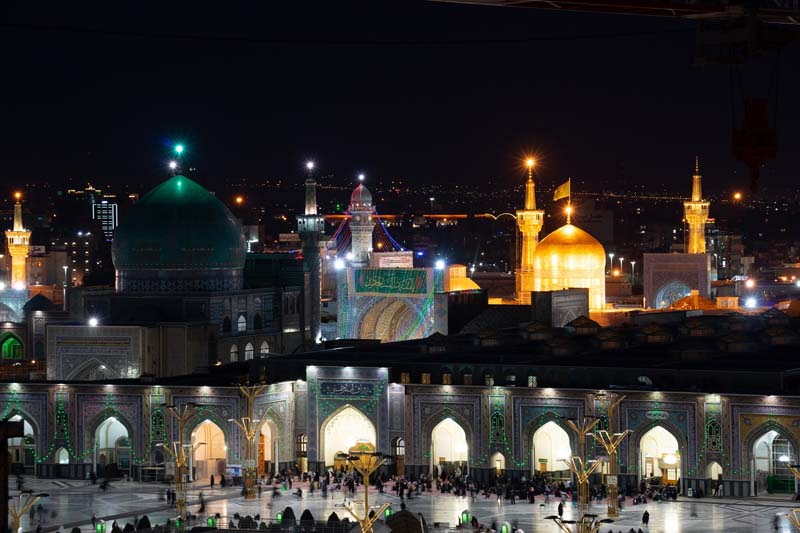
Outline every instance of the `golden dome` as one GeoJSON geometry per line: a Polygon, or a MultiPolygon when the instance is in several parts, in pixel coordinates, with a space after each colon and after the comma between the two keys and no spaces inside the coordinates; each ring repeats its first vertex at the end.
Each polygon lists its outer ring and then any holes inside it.
{"type": "Polygon", "coordinates": [[[601,243],[585,231],[571,224],[567,224],[552,232],[539,243],[534,252],[534,291],[550,291],[568,288],[589,288],[589,308],[594,309],[602,309],[605,305],[605,272],[606,260],[605,251],[601,243]]]}

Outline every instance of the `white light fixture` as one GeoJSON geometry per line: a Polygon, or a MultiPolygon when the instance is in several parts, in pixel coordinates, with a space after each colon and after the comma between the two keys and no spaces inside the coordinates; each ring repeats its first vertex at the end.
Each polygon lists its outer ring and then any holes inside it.
{"type": "Polygon", "coordinates": [[[445,261],[441,259],[435,261],[435,268],[438,270],[443,270],[445,267],[445,261]]]}
{"type": "Polygon", "coordinates": [[[756,298],[752,297],[750,297],[746,299],[745,304],[746,307],[751,309],[757,307],[757,302],[756,298]]]}
{"type": "Polygon", "coordinates": [[[99,323],[98,319],[95,317],[90,317],[88,321],[88,325],[91,327],[97,327],[99,323]]]}
{"type": "Polygon", "coordinates": [[[345,264],[343,260],[338,258],[334,260],[334,267],[336,270],[340,270],[344,268],[345,268],[345,264]]]}

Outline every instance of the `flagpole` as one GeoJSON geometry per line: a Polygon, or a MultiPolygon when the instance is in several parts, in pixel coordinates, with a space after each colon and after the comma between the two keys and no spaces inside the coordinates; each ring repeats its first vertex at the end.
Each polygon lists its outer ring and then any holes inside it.
{"type": "Polygon", "coordinates": [[[571,205],[571,177],[569,177],[568,180],[568,204],[566,212],[567,212],[567,217],[566,222],[568,225],[571,224],[571,210],[572,212],[571,205]]]}

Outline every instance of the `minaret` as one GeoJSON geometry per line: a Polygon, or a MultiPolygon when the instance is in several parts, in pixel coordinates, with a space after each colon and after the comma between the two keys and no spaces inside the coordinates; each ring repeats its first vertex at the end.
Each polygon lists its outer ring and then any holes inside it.
{"type": "Polygon", "coordinates": [[[528,170],[528,177],[526,184],[524,209],[516,212],[517,224],[522,236],[522,243],[519,267],[516,272],[516,297],[518,302],[525,304],[531,304],[531,293],[534,289],[533,267],[534,263],[534,252],[538,243],[539,234],[543,225],[544,211],[536,209],[535,188],[533,177],[534,160],[529,158],[526,162],[528,170]]]}
{"type": "Polygon", "coordinates": [[[304,262],[304,273],[306,277],[306,288],[308,305],[306,315],[307,333],[307,339],[313,342],[319,342],[321,337],[321,264],[320,249],[324,231],[324,217],[317,214],[316,191],[316,183],[313,173],[314,163],[309,161],[306,165],[308,171],[305,183],[305,206],[304,215],[297,216],[298,230],[301,239],[304,262]]]}
{"type": "MultiPolygon", "coordinates": [[[[372,251],[372,238],[375,221],[373,215],[372,197],[370,192],[361,182],[351,194],[349,210],[351,218],[349,223],[352,239],[352,252],[353,256],[351,263],[355,266],[368,266],[370,255],[372,251]]],[[[363,175],[359,175],[359,180],[363,182],[363,175]]]]}
{"type": "Polygon", "coordinates": [[[685,252],[691,254],[702,254],[706,252],[705,233],[705,226],[708,218],[710,201],[704,201],[702,196],[701,175],[699,169],[699,158],[696,158],[695,171],[693,177],[692,194],[691,201],[684,202],[684,207],[685,219],[688,226],[688,236],[686,241],[685,252]]]}
{"type": "Polygon", "coordinates": [[[24,289],[27,285],[26,272],[26,261],[29,250],[29,243],[31,232],[23,227],[21,201],[22,194],[16,191],[14,211],[13,229],[6,231],[8,250],[12,260],[11,277],[11,287],[18,290],[24,289]]]}

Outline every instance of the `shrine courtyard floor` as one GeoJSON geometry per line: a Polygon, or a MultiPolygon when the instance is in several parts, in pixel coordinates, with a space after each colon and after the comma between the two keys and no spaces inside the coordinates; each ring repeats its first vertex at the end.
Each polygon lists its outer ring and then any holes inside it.
{"type": "MultiPolygon", "coordinates": [[[[784,515],[794,506],[786,497],[771,499],[746,499],[706,498],[698,500],[680,499],[676,502],[626,505],[615,523],[602,527],[601,532],[639,530],[644,509],[650,512],[649,533],[758,533],[771,531],[777,514],[779,532],[795,531],[784,515]]],[[[176,514],[160,498],[166,486],[153,483],[115,482],[106,492],[84,481],[27,479],[24,488],[50,495],[41,501],[45,510],[42,531],[55,531],[62,525],[67,532],[77,525],[84,533],[91,532],[91,518],[93,513],[106,521],[109,533],[115,519],[120,527],[146,514],[152,524],[163,523],[176,514]]],[[[556,503],[499,503],[494,499],[479,498],[474,502],[468,497],[464,498],[442,493],[424,493],[406,501],[407,509],[416,513],[422,513],[431,527],[435,521],[455,526],[460,512],[467,509],[485,525],[508,521],[527,532],[558,532],[556,525],[543,518],[556,513],[556,503]]],[[[287,491],[274,501],[271,492],[265,492],[259,500],[243,500],[237,488],[210,490],[209,486],[196,483],[189,493],[190,511],[197,514],[199,494],[203,493],[206,503],[205,515],[217,513],[224,516],[260,514],[262,519],[272,518],[287,506],[292,507],[297,517],[307,508],[317,520],[326,520],[332,511],[342,518],[348,515],[343,506],[344,495],[338,491],[324,499],[320,492],[310,495],[305,484],[299,484],[304,492],[302,499],[287,491]]],[[[398,511],[401,503],[394,493],[379,494],[372,489],[369,504],[379,506],[387,501],[398,511]]],[[[33,521],[26,515],[22,522],[22,531],[35,531],[39,523],[38,515],[33,521]]],[[[564,507],[564,518],[573,518],[576,511],[571,504],[564,507]]],[[[605,505],[593,506],[593,512],[604,516],[605,505]]],[[[363,501],[363,486],[357,495],[357,501],[363,501]]],[[[10,489],[12,495],[18,494],[15,482],[10,489]]]]}

